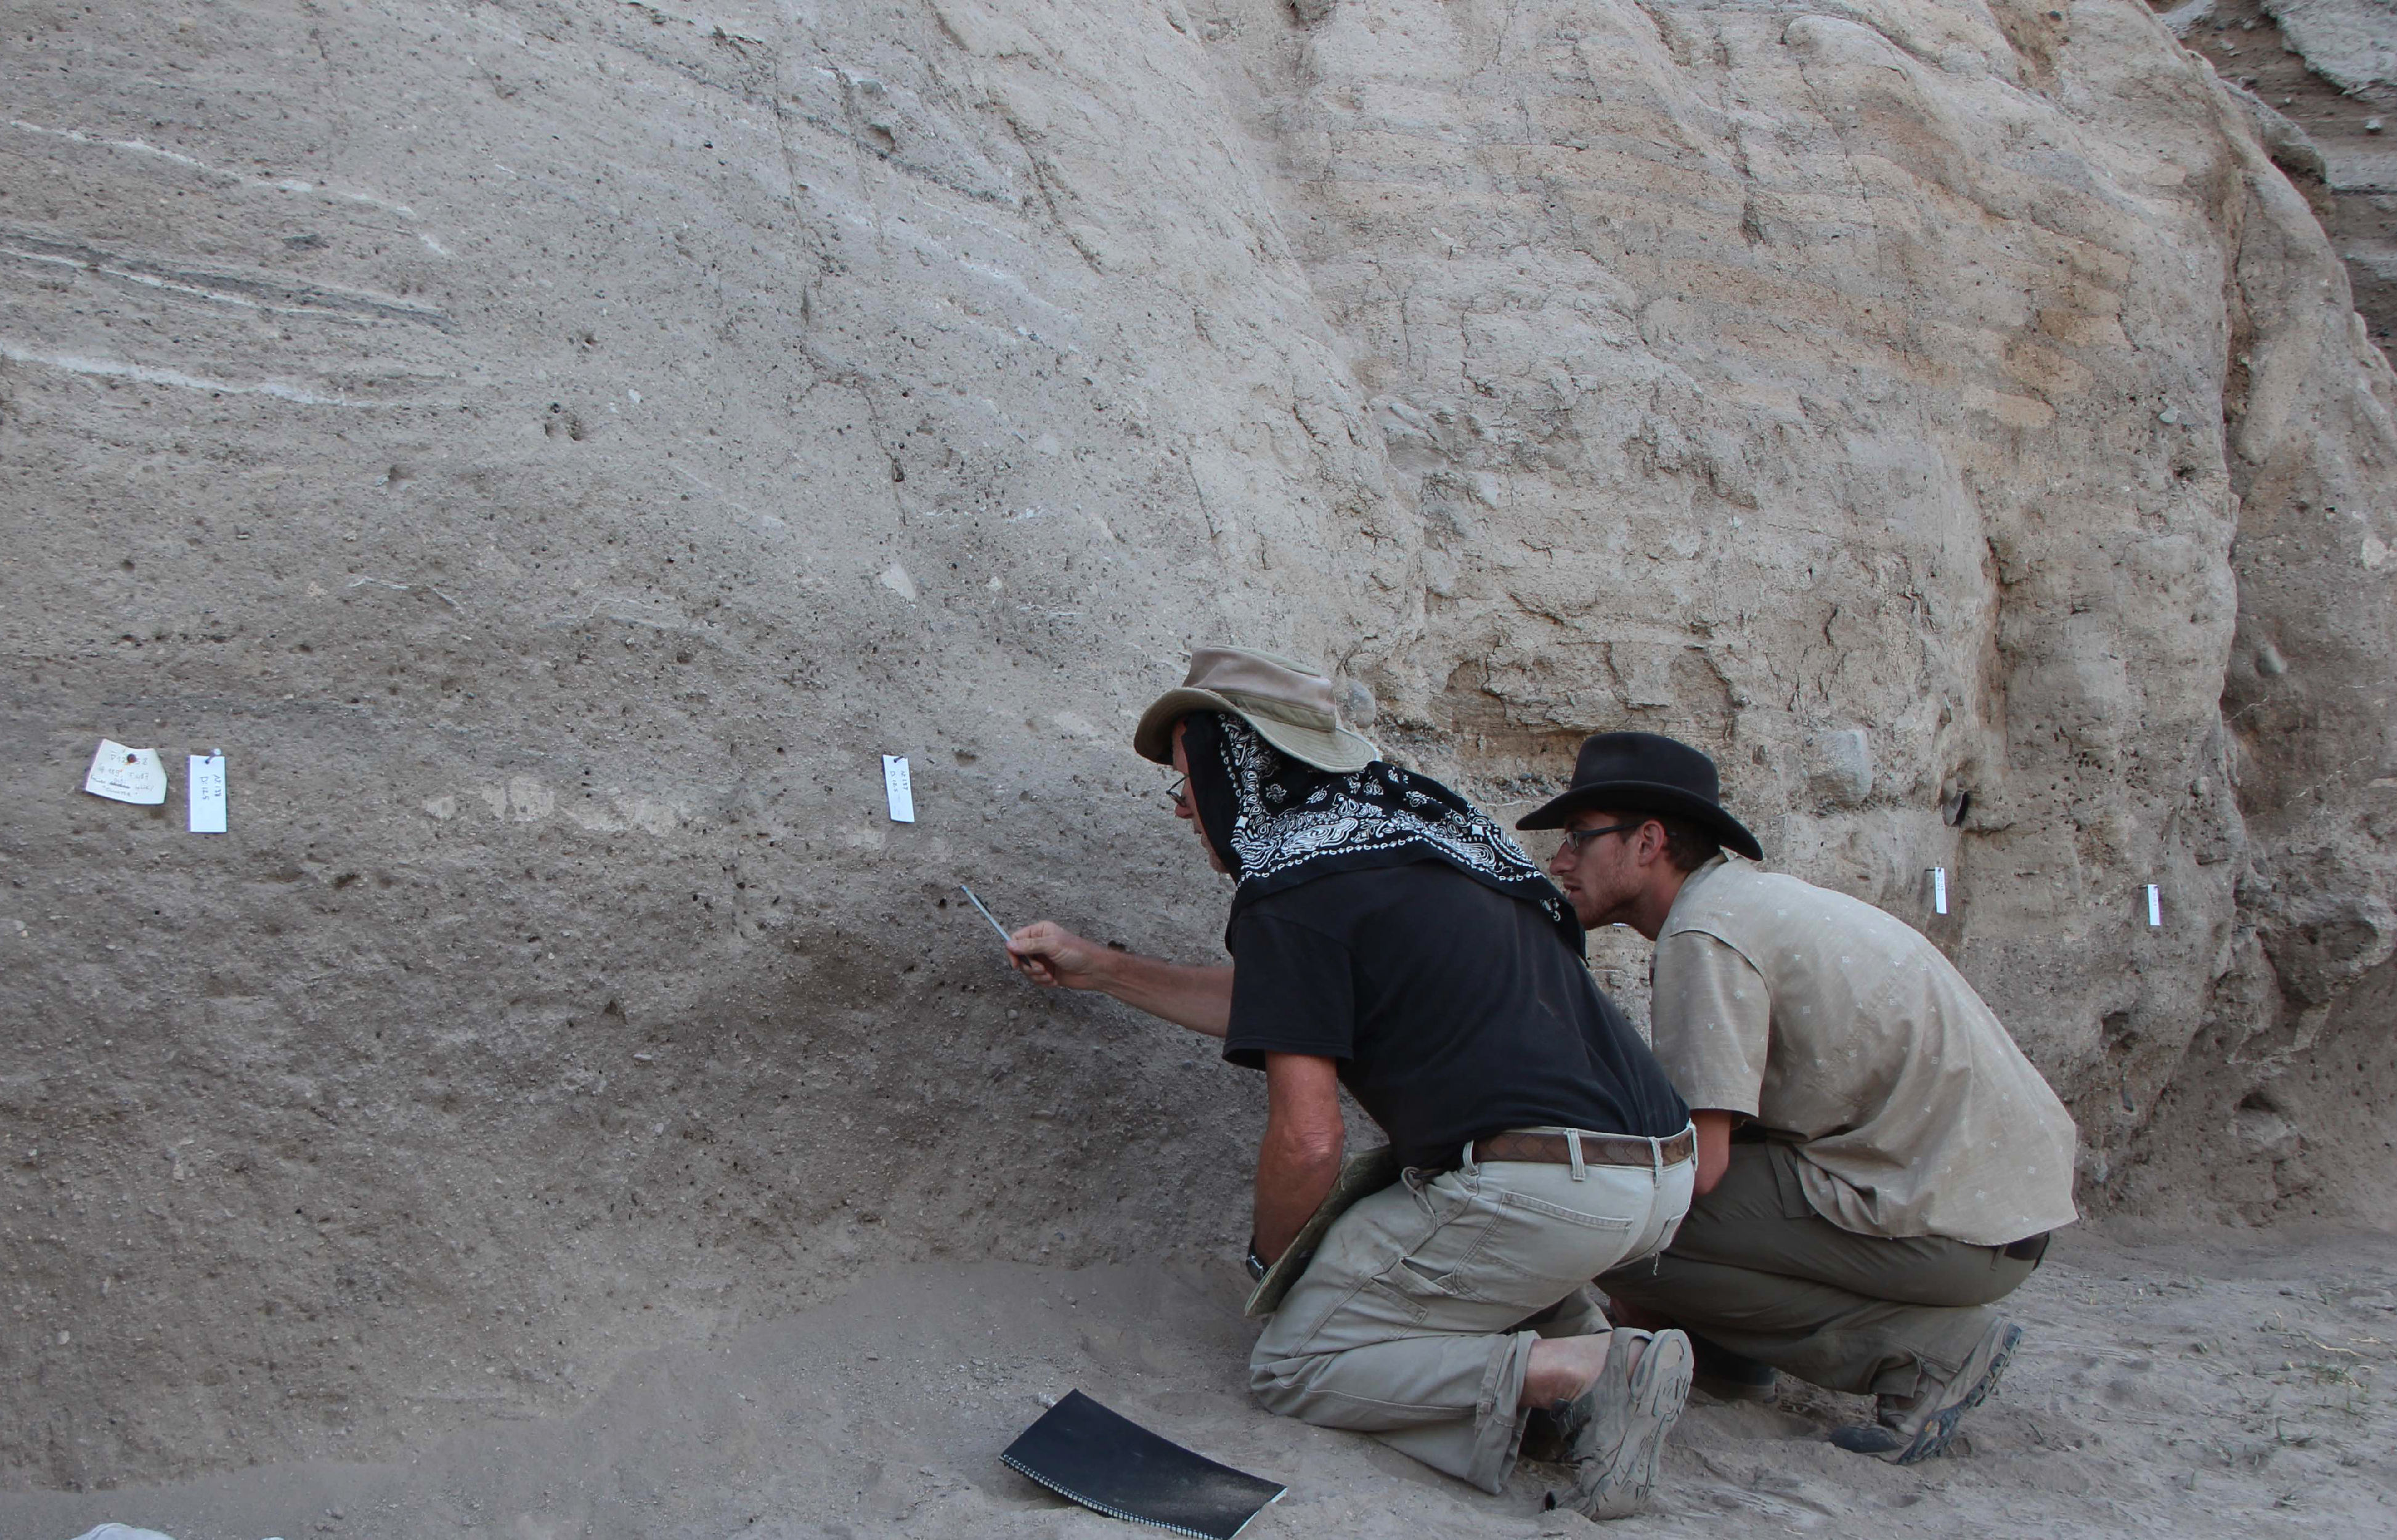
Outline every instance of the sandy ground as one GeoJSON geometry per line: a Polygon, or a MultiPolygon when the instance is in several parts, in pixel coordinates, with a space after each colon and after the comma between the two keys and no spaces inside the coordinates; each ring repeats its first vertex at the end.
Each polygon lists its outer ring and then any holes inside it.
{"type": "MultiPolygon", "coordinates": [[[[998,1452],[1057,1394],[1075,1387],[1203,1453],[1290,1484],[1251,1535],[1505,1536],[1587,1533],[1586,1520],[1538,1511],[1549,1468],[1529,1466],[1494,1499],[1438,1476],[1365,1439],[1278,1421],[1251,1407],[1240,1387],[1248,1329],[1239,1317],[1239,1278],[1231,1267],[1185,1262],[1065,1271],[1003,1264],[894,1269],[817,1310],[637,1361],[573,1417],[483,1425],[382,1463],[270,1465],[173,1485],[79,1494],[0,1493],[0,1533],[13,1540],[68,1540],[106,1519],[154,1527],[182,1540],[314,1540],[316,1535],[535,1540],[584,1537],[1116,1536],[1127,1528],[1064,1503],[1000,1466],[998,1452]]],[[[1657,1512],[1608,1528],[1620,1534],[2116,1535],[2362,1536],[2397,1532],[2397,1236],[2141,1233],[2072,1234],[2015,1300],[2029,1333],[2001,1395],[1972,1420],[1964,1445],[1944,1461],[1903,1471],[1832,1450],[1820,1436],[1864,1403],[1789,1385],[1772,1406],[1694,1402],[1673,1447],[1657,1512]]]]}

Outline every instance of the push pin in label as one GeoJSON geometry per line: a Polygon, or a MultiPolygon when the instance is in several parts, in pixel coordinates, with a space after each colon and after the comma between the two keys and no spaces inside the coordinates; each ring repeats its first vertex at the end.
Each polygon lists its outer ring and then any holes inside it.
{"type": "Polygon", "coordinates": [[[84,790],[94,795],[135,804],[153,805],[164,803],[167,782],[164,766],[155,750],[133,750],[113,740],[102,739],[88,771],[84,790]]]}
{"type": "Polygon", "coordinates": [[[893,822],[911,823],[916,820],[908,760],[903,756],[882,755],[890,817],[893,822]]]}

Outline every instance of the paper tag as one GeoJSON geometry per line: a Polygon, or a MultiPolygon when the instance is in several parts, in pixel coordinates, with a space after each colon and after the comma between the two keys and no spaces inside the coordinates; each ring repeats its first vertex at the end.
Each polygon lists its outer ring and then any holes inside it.
{"type": "Polygon", "coordinates": [[[220,754],[207,756],[194,755],[188,757],[189,830],[199,833],[223,833],[227,831],[227,798],[224,758],[220,754]]]}
{"type": "Polygon", "coordinates": [[[893,822],[911,823],[916,820],[908,760],[903,756],[883,755],[882,760],[885,777],[890,816],[893,822]]]}
{"type": "Polygon", "coordinates": [[[1935,868],[1932,870],[1934,896],[1934,909],[1935,914],[1944,915],[1948,914],[1947,874],[1944,868],[1935,868]]]}
{"type": "Polygon", "coordinates": [[[2161,927],[2160,886],[2156,884],[2147,884],[2146,890],[2148,923],[2150,927],[2161,927]]]}
{"type": "Polygon", "coordinates": [[[155,750],[133,750],[113,740],[102,739],[95,755],[84,787],[88,793],[134,804],[155,805],[166,801],[167,778],[163,764],[155,750]]]}

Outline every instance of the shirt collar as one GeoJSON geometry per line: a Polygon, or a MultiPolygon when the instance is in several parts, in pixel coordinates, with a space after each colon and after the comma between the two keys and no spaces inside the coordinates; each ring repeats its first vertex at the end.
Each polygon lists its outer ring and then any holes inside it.
{"type": "Polygon", "coordinates": [[[1682,918],[1685,909],[1694,909],[1697,905],[1694,896],[1714,873],[1727,865],[1727,857],[1719,853],[1686,876],[1669,909],[1659,936],[1671,932],[1677,921],[1682,918]]]}

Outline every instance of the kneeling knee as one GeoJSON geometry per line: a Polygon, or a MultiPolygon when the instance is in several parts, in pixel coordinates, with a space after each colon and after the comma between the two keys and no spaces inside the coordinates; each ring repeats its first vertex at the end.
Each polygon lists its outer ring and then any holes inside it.
{"type": "Polygon", "coordinates": [[[1306,1398],[1306,1383],[1312,1361],[1306,1360],[1254,1360],[1250,1366],[1249,1380],[1251,1393],[1255,1401],[1267,1411],[1279,1415],[1296,1417],[1306,1398]]]}

